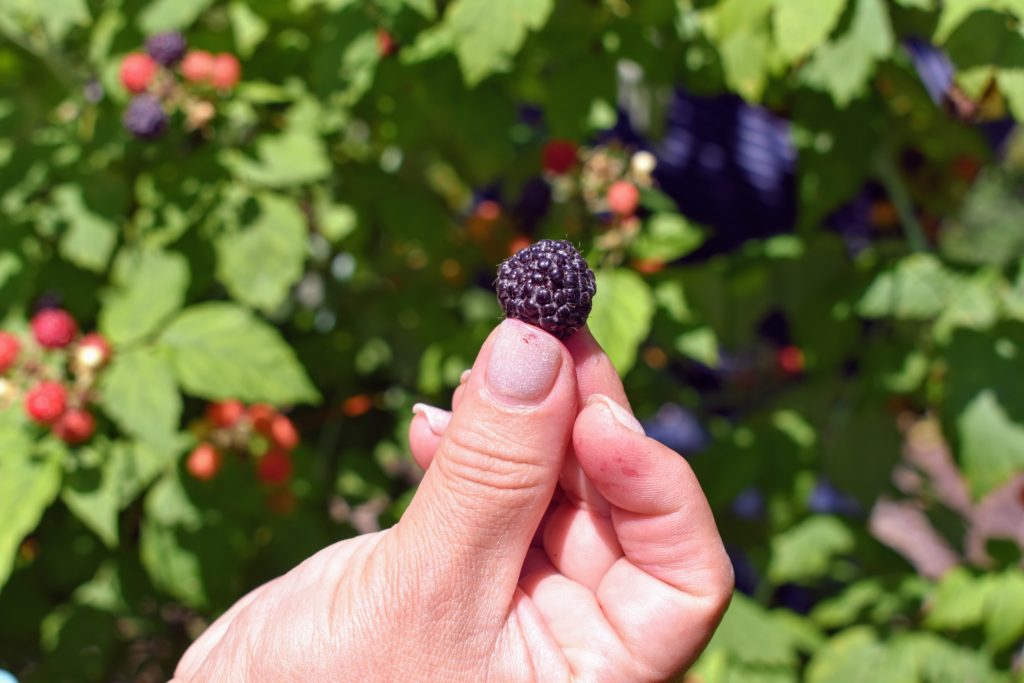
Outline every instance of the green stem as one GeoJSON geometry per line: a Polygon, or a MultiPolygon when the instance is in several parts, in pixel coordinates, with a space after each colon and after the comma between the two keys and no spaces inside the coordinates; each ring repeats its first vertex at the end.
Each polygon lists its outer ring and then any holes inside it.
{"type": "Polygon", "coordinates": [[[883,150],[879,155],[876,162],[876,172],[887,192],[897,212],[906,238],[912,250],[917,252],[928,251],[929,247],[923,228],[918,220],[910,194],[892,157],[887,150],[883,150]]]}

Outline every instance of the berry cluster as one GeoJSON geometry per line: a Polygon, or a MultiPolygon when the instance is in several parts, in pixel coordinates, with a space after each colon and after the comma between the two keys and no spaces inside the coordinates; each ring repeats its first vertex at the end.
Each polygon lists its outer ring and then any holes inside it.
{"type": "Polygon", "coordinates": [[[640,188],[651,186],[656,160],[650,152],[643,150],[632,152],[617,145],[603,145],[581,149],[568,140],[552,139],[545,144],[542,153],[543,169],[556,183],[576,184],[568,190],[578,190],[588,208],[595,214],[609,213],[618,221],[628,220],[636,214],[641,200],[640,188]]]}
{"type": "Polygon", "coordinates": [[[24,408],[31,421],[46,428],[66,443],[76,445],[88,441],[96,431],[96,421],[88,405],[95,400],[94,389],[99,371],[108,363],[112,355],[111,344],[101,335],[94,332],[80,336],[78,325],[71,315],[60,309],[43,309],[31,321],[31,338],[25,339],[6,331],[0,331],[0,408],[10,408],[22,395],[24,408]]]}
{"type": "Polygon", "coordinates": [[[214,54],[201,50],[189,50],[186,39],[179,31],[153,35],[146,43],[144,52],[135,52],[126,56],[121,63],[120,76],[122,85],[134,96],[125,111],[122,121],[125,128],[139,139],[154,140],[163,136],[169,126],[169,113],[181,110],[185,115],[187,128],[191,130],[205,129],[216,114],[216,107],[211,96],[225,93],[233,89],[241,78],[241,64],[234,55],[227,53],[214,54]]]}
{"type": "Polygon", "coordinates": [[[267,485],[286,484],[293,472],[292,453],[299,443],[300,437],[293,422],[270,405],[261,403],[248,406],[237,400],[226,400],[208,404],[203,421],[196,426],[202,440],[189,455],[186,462],[186,468],[190,475],[201,481],[209,481],[216,477],[223,464],[224,452],[234,452],[241,458],[252,457],[258,478],[267,485]]]}

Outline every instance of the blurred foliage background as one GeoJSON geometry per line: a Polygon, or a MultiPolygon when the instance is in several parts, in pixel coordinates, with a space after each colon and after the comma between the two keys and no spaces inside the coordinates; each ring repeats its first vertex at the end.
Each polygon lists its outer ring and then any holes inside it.
{"type": "Polygon", "coordinates": [[[500,315],[491,286],[497,262],[535,238],[571,239],[599,272],[592,330],[609,352],[649,433],[689,457],[706,489],[736,567],[738,591],[721,628],[688,682],[1022,681],[1024,662],[1024,156],[1012,122],[1024,114],[1024,4],[1016,0],[379,0],[0,0],[0,316],[22,348],[0,384],[0,662],[24,681],[165,681],[188,643],[234,599],[333,541],[395,523],[418,481],[404,437],[416,400],[443,405],[500,315]],[[242,81],[212,86],[172,65],[143,83],[168,119],[156,140],[136,139],[122,124],[129,101],[122,61],[154,34],[178,29],[192,48],[237,57],[242,81]],[[26,417],[25,395],[41,377],[59,381],[96,421],[86,439],[71,439],[26,417]],[[28,321],[54,307],[69,311],[83,331],[98,330],[114,349],[108,363],[83,370],[83,343],[50,350],[33,341],[28,321]],[[287,417],[302,439],[270,465],[281,440],[233,400],[287,417]],[[639,189],[638,208],[607,201],[610,187],[639,189]],[[217,446],[219,459],[189,462],[199,443],[217,446]]]}

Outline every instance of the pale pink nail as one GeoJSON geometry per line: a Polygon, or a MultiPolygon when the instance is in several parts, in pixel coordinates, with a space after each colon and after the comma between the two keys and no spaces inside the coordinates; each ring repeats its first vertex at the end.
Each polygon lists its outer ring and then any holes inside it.
{"type": "Polygon", "coordinates": [[[515,320],[506,320],[500,326],[492,348],[486,374],[486,385],[495,398],[514,405],[526,405],[538,403],[549,394],[554,384],[562,362],[561,345],[555,338],[540,330],[515,320]]]}
{"type": "Polygon", "coordinates": [[[642,435],[645,434],[643,427],[637,419],[625,409],[607,396],[600,394],[592,394],[586,401],[586,406],[597,405],[602,405],[607,409],[614,421],[623,427],[629,430],[642,435]]]}
{"type": "Polygon", "coordinates": [[[431,432],[438,436],[442,436],[448,425],[452,416],[451,412],[423,403],[415,403],[412,408],[412,412],[416,415],[422,415],[426,420],[429,428],[431,432]]]}

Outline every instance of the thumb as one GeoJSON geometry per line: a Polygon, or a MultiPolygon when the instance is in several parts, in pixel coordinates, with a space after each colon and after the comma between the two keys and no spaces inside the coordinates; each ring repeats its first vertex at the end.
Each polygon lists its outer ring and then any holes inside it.
{"type": "Polygon", "coordinates": [[[511,598],[529,545],[553,493],[569,444],[577,410],[577,394],[573,361],[566,347],[549,333],[515,320],[506,320],[492,333],[480,351],[463,394],[435,454],[434,459],[406,513],[393,531],[396,542],[417,548],[416,564],[425,563],[443,576],[462,582],[477,582],[480,587],[511,598]]]}

